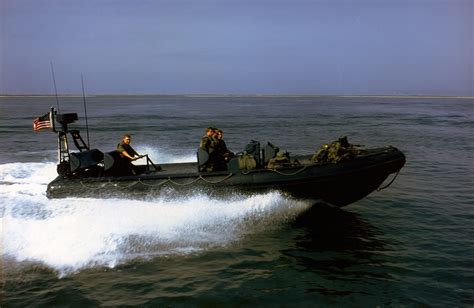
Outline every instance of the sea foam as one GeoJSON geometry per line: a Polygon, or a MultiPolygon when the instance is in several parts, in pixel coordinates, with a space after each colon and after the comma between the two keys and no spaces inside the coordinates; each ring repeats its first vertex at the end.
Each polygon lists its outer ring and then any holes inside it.
{"type": "Polygon", "coordinates": [[[3,237],[3,255],[18,264],[24,261],[38,262],[52,268],[62,275],[77,270],[98,266],[112,267],[137,258],[143,259],[180,254],[198,253],[216,247],[230,245],[250,233],[281,226],[309,207],[308,203],[291,200],[276,192],[246,196],[236,196],[223,199],[215,199],[203,194],[197,194],[191,197],[161,198],[153,198],[145,200],[121,199],[101,199],[85,198],[47,199],[45,192],[47,183],[56,177],[54,163],[15,163],[0,165],[0,208],[3,237]]]}

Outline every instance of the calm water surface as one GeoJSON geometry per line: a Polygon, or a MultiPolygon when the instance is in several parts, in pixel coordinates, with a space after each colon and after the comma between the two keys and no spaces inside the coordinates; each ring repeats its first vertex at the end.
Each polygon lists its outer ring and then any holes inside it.
{"type": "MultiPolygon", "coordinates": [[[[100,96],[87,98],[91,146],[106,151],[113,150],[125,132],[131,133],[134,147],[141,153],[148,153],[155,162],[194,161],[197,145],[205,127],[216,126],[224,129],[227,145],[234,151],[240,151],[249,140],[269,141],[294,154],[311,154],[321,145],[344,135],[353,143],[369,146],[394,145],[406,153],[407,163],[392,186],[342,209],[288,199],[277,192],[219,200],[197,193],[191,198],[133,200],[129,199],[79,199],[48,200],[45,195],[46,185],[55,177],[56,137],[50,131],[32,132],[32,120],[56,106],[55,97],[0,97],[0,209],[2,232],[2,306],[57,305],[87,306],[154,305],[292,306],[313,305],[354,306],[419,305],[472,307],[474,303],[474,100],[463,98],[289,97],[100,96]]],[[[73,126],[84,130],[83,98],[61,97],[60,112],[78,112],[81,120],[73,126]]]]}

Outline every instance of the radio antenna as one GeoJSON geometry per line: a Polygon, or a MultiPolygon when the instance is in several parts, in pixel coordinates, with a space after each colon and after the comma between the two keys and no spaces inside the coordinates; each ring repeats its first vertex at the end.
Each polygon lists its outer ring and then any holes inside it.
{"type": "Polygon", "coordinates": [[[57,103],[57,110],[59,114],[60,111],[59,105],[59,101],[58,94],[56,84],[54,70],[53,66],[53,62],[52,61],[50,62],[52,75],[54,85],[56,101],[57,103]]]}
{"type": "Polygon", "coordinates": [[[83,100],[85,115],[86,122],[86,126],[87,140],[88,148],[90,149],[89,135],[88,120],[86,104],[85,92],[84,87],[84,82],[82,72],[81,75],[81,80],[82,86],[83,100]]]}

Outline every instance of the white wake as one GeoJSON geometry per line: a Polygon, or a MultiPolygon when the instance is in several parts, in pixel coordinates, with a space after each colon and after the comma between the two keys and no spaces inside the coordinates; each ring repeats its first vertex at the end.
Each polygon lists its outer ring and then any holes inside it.
{"type": "Polygon", "coordinates": [[[2,255],[18,264],[24,261],[41,263],[63,273],[96,266],[105,266],[112,267],[137,258],[151,258],[162,255],[188,254],[232,244],[249,233],[258,232],[263,229],[274,228],[287,222],[309,207],[309,203],[293,201],[276,192],[255,195],[248,197],[238,196],[224,200],[211,198],[205,195],[196,195],[190,198],[136,200],[128,199],[97,199],[87,198],[47,199],[45,192],[47,183],[56,177],[55,163],[12,163],[0,165],[0,209],[2,233],[2,255]]]}

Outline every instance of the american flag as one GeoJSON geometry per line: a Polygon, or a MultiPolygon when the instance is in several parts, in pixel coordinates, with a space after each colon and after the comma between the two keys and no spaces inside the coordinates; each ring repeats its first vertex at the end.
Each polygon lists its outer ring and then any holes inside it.
{"type": "Polygon", "coordinates": [[[33,127],[34,131],[38,131],[42,129],[52,128],[51,127],[53,126],[51,124],[50,113],[48,113],[44,115],[33,120],[33,127]]]}

